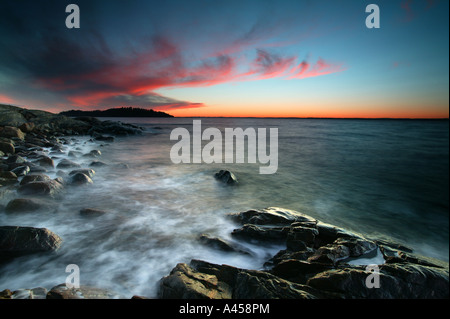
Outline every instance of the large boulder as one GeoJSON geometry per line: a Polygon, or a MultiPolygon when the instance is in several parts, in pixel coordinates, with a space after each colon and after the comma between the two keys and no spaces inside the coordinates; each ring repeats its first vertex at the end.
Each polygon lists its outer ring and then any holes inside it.
{"type": "Polygon", "coordinates": [[[39,252],[56,250],[60,247],[62,240],[58,235],[45,228],[22,227],[16,226],[0,226],[0,256],[7,254],[23,254],[39,252]]]}
{"type": "Polygon", "coordinates": [[[0,129],[0,136],[8,138],[16,138],[20,140],[24,140],[25,136],[25,132],[24,134],[19,128],[10,126],[4,126],[4,127],[0,129]]]}
{"type": "Polygon", "coordinates": [[[62,184],[55,180],[49,180],[45,181],[34,181],[20,186],[17,191],[21,194],[26,195],[37,195],[54,197],[62,193],[64,188],[62,184]]]}
{"type": "MultiPolygon", "coordinates": [[[[192,260],[190,265],[184,264],[178,264],[172,271],[169,276],[165,277],[160,281],[159,294],[159,298],[171,298],[178,299],[182,298],[197,299],[273,299],[277,298],[288,299],[312,299],[326,296],[317,290],[307,286],[290,282],[266,272],[253,270],[242,269],[226,265],[218,265],[198,260],[192,260]]],[[[329,297],[334,296],[330,292],[329,297]]]]}
{"type": "Polygon", "coordinates": [[[56,168],[61,169],[77,168],[81,168],[81,165],[75,162],[71,161],[67,159],[63,159],[57,164],[56,168]]]}

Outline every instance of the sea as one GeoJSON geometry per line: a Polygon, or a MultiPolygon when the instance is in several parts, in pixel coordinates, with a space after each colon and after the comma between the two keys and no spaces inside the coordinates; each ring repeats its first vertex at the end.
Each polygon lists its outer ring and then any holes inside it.
{"type": "MultiPolygon", "coordinates": [[[[65,271],[68,264],[79,266],[80,284],[113,290],[125,298],[135,295],[157,297],[159,281],[179,263],[188,263],[193,259],[251,269],[264,269],[264,263],[285,246],[278,244],[267,244],[237,240],[230,233],[239,226],[229,218],[228,214],[269,207],[279,207],[298,211],[328,223],[375,238],[387,239],[413,248],[416,254],[449,261],[449,120],[286,119],[253,118],[100,118],[135,124],[145,129],[142,135],[116,138],[114,142],[93,141],[88,137],[68,137],[63,153],[51,154],[56,164],[72,150],[83,154],[97,148],[103,154],[97,159],[109,165],[94,168],[93,185],[67,188],[67,193],[57,203],[56,209],[39,213],[16,214],[0,213],[0,225],[46,227],[64,239],[61,248],[55,253],[24,256],[0,266],[0,290],[41,287],[48,289],[65,282],[70,273],[65,271]],[[202,129],[215,128],[223,132],[228,128],[255,128],[278,128],[278,166],[275,174],[260,174],[261,163],[173,163],[170,153],[177,141],[169,138],[175,128],[184,128],[192,133],[194,120],[201,120],[202,129]],[[251,255],[225,252],[203,245],[198,239],[202,233],[244,246],[251,255]],[[229,170],[237,177],[238,185],[227,185],[213,177],[221,170],[229,170]],[[100,216],[86,217],[78,212],[84,208],[96,208],[108,212],[100,216]]],[[[88,168],[92,159],[81,156],[71,159],[88,168]]],[[[46,173],[53,178],[62,173],[55,169],[46,173]]],[[[2,204],[17,196],[13,194],[11,198],[4,198],[2,204]]]]}

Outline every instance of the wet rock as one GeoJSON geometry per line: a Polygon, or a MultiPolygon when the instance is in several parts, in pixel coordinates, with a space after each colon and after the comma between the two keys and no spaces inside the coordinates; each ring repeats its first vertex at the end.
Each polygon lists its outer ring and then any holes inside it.
{"type": "Polygon", "coordinates": [[[85,174],[83,173],[76,173],[71,176],[70,183],[72,185],[80,186],[82,185],[93,184],[93,182],[91,178],[85,174]]]}
{"type": "Polygon", "coordinates": [[[282,208],[274,207],[270,207],[260,210],[250,210],[243,212],[235,213],[231,213],[227,215],[232,218],[232,219],[242,224],[267,225],[290,225],[295,222],[299,222],[305,225],[315,225],[317,222],[317,220],[309,216],[296,211],[282,208]]]}
{"type": "Polygon", "coordinates": [[[16,226],[0,226],[0,256],[7,254],[23,254],[47,251],[56,250],[60,247],[62,240],[58,235],[45,228],[22,227],[16,226]]]}
{"type": "Polygon", "coordinates": [[[12,155],[7,158],[6,163],[11,164],[18,163],[16,164],[21,164],[26,162],[26,160],[22,157],[16,154],[17,155],[12,155]]]}
{"type": "Polygon", "coordinates": [[[287,248],[293,251],[305,250],[307,246],[314,246],[316,236],[320,235],[319,234],[318,230],[314,228],[299,226],[291,226],[287,235],[287,248]]]}
{"type": "Polygon", "coordinates": [[[0,136],[8,138],[16,138],[20,140],[24,140],[25,136],[25,135],[19,128],[10,126],[4,126],[2,130],[0,132],[0,136]]]}
{"type": "Polygon", "coordinates": [[[242,228],[236,229],[232,231],[231,235],[237,238],[246,240],[251,241],[255,240],[258,241],[269,241],[278,242],[286,240],[287,235],[289,231],[289,227],[260,227],[255,225],[249,224],[245,224],[242,228]]]}
{"type": "Polygon", "coordinates": [[[15,148],[13,144],[11,143],[4,142],[0,141],[0,151],[4,153],[5,154],[14,154],[15,152],[15,148]]]}
{"type": "Polygon", "coordinates": [[[29,174],[25,176],[21,179],[20,185],[24,185],[30,183],[30,182],[41,181],[48,181],[52,179],[48,176],[44,174],[29,174]]]}
{"type": "Polygon", "coordinates": [[[18,127],[22,132],[27,133],[31,133],[35,128],[35,127],[34,123],[30,122],[26,122],[28,123],[24,123],[18,127]]]}
{"type": "Polygon", "coordinates": [[[238,245],[230,243],[220,238],[214,237],[212,237],[206,234],[203,234],[199,236],[199,240],[203,245],[226,252],[234,252],[248,255],[249,254],[250,254],[246,249],[238,245]]]}
{"type": "Polygon", "coordinates": [[[0,180],[3,184],[7,185],[14,184],[17,182],[17,176],[14,172],[8,171],[0,171],[0,180]]]}
{"type": "Polygon", "coordinates": [[[10,171],[17,175],[18,177],[27,175],[30,171],[30,167],[26,165],[24,166],[18,166],[10,171]]]}
{"type": "Polygon", "coordinates": [[[72,161],[71,161],[67,159],[63,159],[57,164],[56,168],[61,169],[77,168],[81,168],[81,165],[72,161]]]}
{"type": "Polygon", "coordinates": [[[225,283],[218,280],[216,276],[198,272],[187,264],[180,263],[172,270],[169,276],[163,278],[160,282],[159,297],[163,299],[232,299],[232,292],[230,287],[225,283]]]}
{"type": "Polygon", "coordinates": [[[216,178],[226,184],[230,185],[234,185],[238,183],[238,181],[235,175],[231,172],[227,170],[221,170],[213,176],[216,178]]]}
{"type": "Polygon", "coordinates": [[[350,249],[346,246],[338,244],[329,244],[319,248],[314,255],[308,258],[308,262],[312,262],[327,263],[335,264],[339,261],[350,257],[350,249]]]}
{"type": "Polygon", "coordinates": [[[75,169],[77,170],[73,170],[69,173],[69,177],[70,176],[80,173],[85,174],[87,176],[92,178],[95,175],[95,171],[92,169],[75,169]]]}
{"type": "Polygon", "coordinates": [[[85,216],[98,216],[103,215],[107,213],[108,212],[103,210],[92,208],[84,208],[79,211],[80,215],[85,216]]]}
{"type": "Polygon", "coordinates": [[[36,181],[28,183],[19,187],[18,190],[19,193],[25,195],[36,195],[49,196],[53,197],[60,194],[63,190],[63,185],[58,182],[54,180],[49,180],[47,181],[36,181]]]}
{"type": "Polygon", "coordinates": [[[92,161],[89,166],[94,167],[98,167],[107,166],[107,164],[101,161],[92,161]]]}
{"type": "Polygon", "coordinates": [[[320,290],[339,293],[344,298],[369,298],[392,299],[428,299],[437,298],[441,299],[449,297],[449,292],[448,269],[444,269],[411,264],[384,264],[379,267],[379,278],[380,288],[367,288],[366,281],[371,272],[364,269],[352,268],[329,270],[320,273],[310,278],[307,282],[308,285],[320,290]]]}
{"type": "Polygon", "coordinates": [[[160,283],[159,296],[162,298],[174,298],[231,299],[289,299],[293,298],[298,299],[311,299],[325,296],[318,291],[308,286],[290,282],[266,272],[251,270],[241,269],[225,265],[217,265],[198,260],[193,260],[190,265],[184,264],[178,264],[172,271],[169,276],[163,278],[160,283]]]}
{"type": "Polygon", "coordinates": [[[290,259],[286,259],[277,264],[273,268],[270,272],[274,275],[289,281],[302,284],[306,284],[307,280],[312,277],[321,272],[335,268],[331,265],[326,263],[311,263],[306,261],[300,260],[290,259]]]}
{"type": "Polygon", "coordinates": [[[101,151],[97,150],[92,150],[88,153],[83,155],[85,157],[100,157],[101,155],[101,151]]]}
{"type": "Polygon", "coordinates": [[[114,292],[109,290],[92,287],[86,286],[81,286],[78,288],[70,288],[65,285],[67,284],[60,284],[60,285],[53,287],[47,294],[46,298],[49,299],[122,299],[122,296],[114,292]]]}
{"type": "Polygon", "coordinates": [[[51,206],[51,204],[47,202],[40,199],[30,198],[18,198],[10,201],[7,205],[5,209],[6,214],[7,213],[16,213],[33,212],[44,209],[49,209],[51,206]]]}
{"type": "Polygon", "coordinates": [[[38,162],[40,166],[49,167],[53,168],[54,166],[54,161],[50,157],[46,156],[43,155],[38,158],[37,161],[38,162]]]}

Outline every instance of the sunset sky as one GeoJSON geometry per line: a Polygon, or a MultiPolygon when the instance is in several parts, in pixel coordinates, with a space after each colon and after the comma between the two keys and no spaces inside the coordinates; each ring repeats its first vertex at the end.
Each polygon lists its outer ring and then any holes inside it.
{"type": "Polygon", "coordinates": [[[449,2],[445,0],[385,0],[309,1],[291,0],[265,1],[261,0],[217,1],[208,0],[148,1],[24,1],[2,0],[0,4],[0,103],[57,112],[74,109],[89,110],[125,106],[150,108],[178,116],[330,117],[364,117],[449,118],[449,2]],[[81,29],[67,29],[65,7],[70,3],[78,4],[81,12],[81,29]],[[365,24],[366,16],[365,7],[372,2],[379,5],[381,28],[369,30],[365,24]]]}

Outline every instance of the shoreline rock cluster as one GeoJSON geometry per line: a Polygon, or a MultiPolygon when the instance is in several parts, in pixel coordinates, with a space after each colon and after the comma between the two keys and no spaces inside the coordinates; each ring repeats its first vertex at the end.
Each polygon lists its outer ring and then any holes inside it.
{"type": "MultiPolygon", "coordinates": [[[[30,110],[7,105],[0,105],[0,212],[7,214],[19,214],[53,210],[56,203],[69,188],[92,184],[95,171],[92,167],[108,165],[98,160],[102,152],[96,149],[84,154],[80,151],[72,151],[67,154],[64,150],[66,145],[70,144],[76,136],[91,136],[91,142],[113,142],[116,136],[134,135],[142,133],[142,129],[133,125],[110,121],[103,121],[93,118],[85,117],[75,119],[39,110],[30,110]],[[76,159],[92,162],[84,168],[76,159]],[[50,173],[58,177],[50,178],[50,173]]],[[[13,225],[0,225],[0,264],[7,263],[17,257],[30,254],[50,253],[58,250],[63,243],[62,238],[48,229],[13,225]]],[[[47,294],[46,288],[39,287],[11,292],[7,289],[0,293],[0,298],[43,299],[47,294]]],[[[90,297],[111,296],[107,293],[102,293],[96,288],[84,288],[83,294],[90,297]]],[[[80,211],[80,215],[93,216],[104,212],[94,208],[86,207],[80,211]]],[[[46,297],[58,296],[53,288],[46,297]]],[[[70,293],[64,292],[63,296],[68,297],[70,293]]],[[[72,297],[81,295],[79,291],[72,297]]]]}
{"type": "MultiPolygon", "coordinates": [[[[430,258],[414,255],[410,248],[385,240],[371,239],[345,229],[324,223],[310,216],[288,209],[272,207],[264,209],[228,214],[232,219],[240,225],[231,235],[242,240],[257,243],[286,243],[286,249],[281,250],[265,264],[265,270],[256,270],[242,269],[227,265],[219,265],[200,260],[192,260],[190,264],[180,263],[173,268],[169,275],[161,279],[159,289],[159,298],[188,299],[349,299],[369,298],[374,299],[443,299],[449,297],[448,263],[430,258]],[[384,261],[378,265],[379,288],[366,286],[366,281],[375,272],[367,269],[367,265],[359,265],[357,260],[374,254],[378,249],[381,253],[384,261]]],[[[216,249],[229,248],[221,240],[216,249]]]]}

